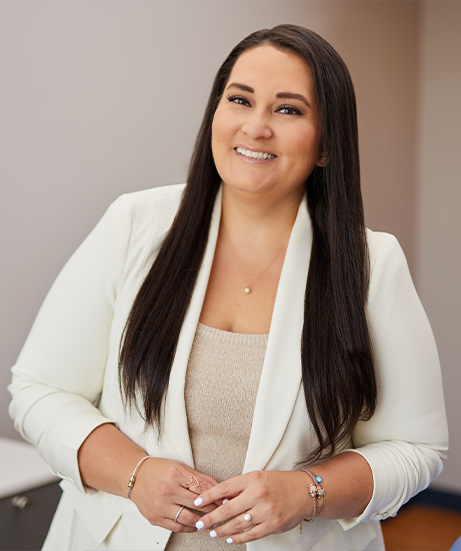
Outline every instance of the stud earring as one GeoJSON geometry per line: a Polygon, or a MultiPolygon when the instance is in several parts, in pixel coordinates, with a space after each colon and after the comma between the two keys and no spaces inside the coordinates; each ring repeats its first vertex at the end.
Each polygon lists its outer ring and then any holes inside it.
{"type": "Polygon", "coordinates": [[[320,158],[320,162],[322,165],[326,163],[326,158],[327,157],[323,156],[320,158]]]}

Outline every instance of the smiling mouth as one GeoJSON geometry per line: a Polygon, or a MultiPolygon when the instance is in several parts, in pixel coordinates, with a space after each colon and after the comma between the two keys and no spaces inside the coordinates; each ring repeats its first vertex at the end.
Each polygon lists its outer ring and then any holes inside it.
{"type": "Polygon", "coordinates": [[[248,158],[259,159],[257,160],[273,159],[277,157],[276,155],[270,154],[263,152],[252,151],[239,147],[235,148],[235,150],[241,155],[248,158]]]}

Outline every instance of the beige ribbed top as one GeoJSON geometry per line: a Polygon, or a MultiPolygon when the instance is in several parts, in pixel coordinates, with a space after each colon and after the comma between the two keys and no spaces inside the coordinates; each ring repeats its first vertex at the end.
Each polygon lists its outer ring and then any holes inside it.
{"type": "MultiPolygon", "coordinates": [[[[238,475],[242,473],[250,435],[257,392],[267,344],[268,335],[256,335],[232,333],[205,326],[199,323],[191,350],[185,384],[185,398],[190,440],[196,469],[215,478],[219,482],[238,475]]],[[[188,551],[229,550],[230,546],[226,542],[226,538],[216,539],[209,538],[209,529],[194,533],[172,533],[165,551],[188,551]]],[[[246,549],[246,545],[231,545],[232,549],[239,550],[246,549]]]]}

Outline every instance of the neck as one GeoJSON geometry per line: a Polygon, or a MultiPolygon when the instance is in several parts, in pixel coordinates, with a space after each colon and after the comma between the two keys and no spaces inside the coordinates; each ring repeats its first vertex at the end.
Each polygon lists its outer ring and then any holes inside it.
{"type": "Polygon", "coordinates": [[[302,197],[302,193],[281,199],[264,197],[260,194],[239,193],[223,184],[221,225],[235,244],[245,244],[246,249],[254,249],[262,246],[267,249],[266,244],[271,248],[277,248],[290,232],[294,224],[302,197]]]}

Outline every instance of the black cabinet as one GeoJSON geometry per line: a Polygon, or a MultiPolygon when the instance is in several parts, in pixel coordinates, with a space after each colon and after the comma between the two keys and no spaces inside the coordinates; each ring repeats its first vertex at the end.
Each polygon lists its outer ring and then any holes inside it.
{"type": "Polygon", "coordinates": [[[15,496],[4,497],[0,502],[0,551],[9,551],[24,550],[31,551],[40,550],[43,544],[59,500],[62,494],[58,481],[43,486],[19,493],[15,496]]]}

